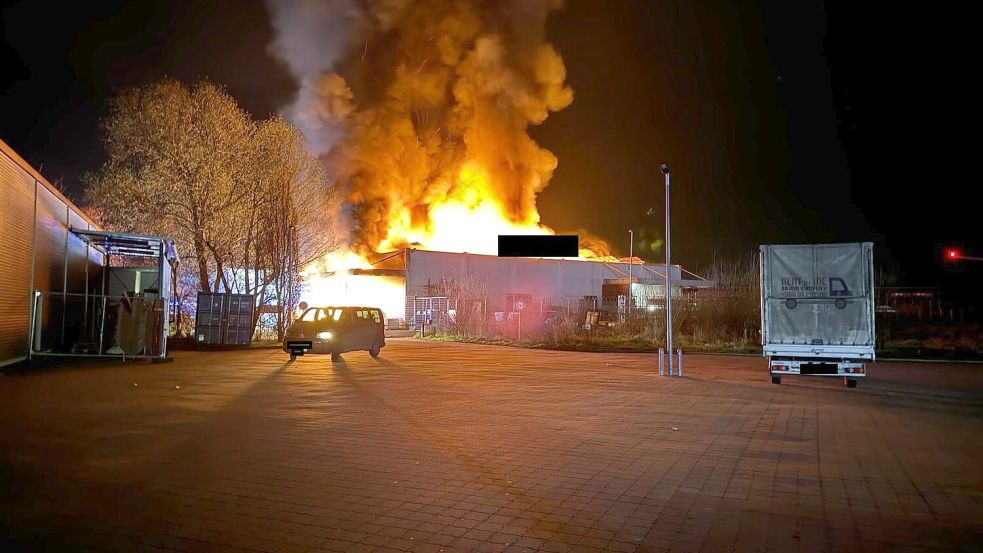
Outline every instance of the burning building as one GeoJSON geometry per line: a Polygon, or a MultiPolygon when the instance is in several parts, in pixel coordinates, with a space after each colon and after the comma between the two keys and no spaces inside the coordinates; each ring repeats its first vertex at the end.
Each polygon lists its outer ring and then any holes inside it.
{"type": "MultiPolygon", "coordinates": [[[[304,298],[311,304],[349,303],[378,305],[391,321],[417,328],[424,324],[437,323],[444,317],[454,317],[464,302],[480,304],[477,308],[488,321],[506,319],[520,312],[536,317],[548,317],[552,314],[598,311],[613,319],[623,315],[627,309],[661,309],[665,299],[665,266],[635,262],[585,259],[509,258],[478,254],[447,252],[408,248],[377,255],[368,268],[352,268],[318,277],[311,275],[304,298]]],[[[683,290],[710,287],[713,283],[672,264],[670,271],[673,297],[678,297],[683,290]]]]}
{"type": "MultiPolygon", "coordinates": [[[[323,157],[338,187],[340,232],[347,235],[346,248],[307,267],[305,301],[316,304],[343,303],[380,305],[389,317],[417,325],[420,314],[438,308],[452,316],[454,298],[475,297],[489,316],[529,310],[541,314],[585,305],[589,311],[618,310],[618,297],[633,296],[636,307],[665,296],[663,268],[618,261],[604,242],[580,231],[580,260],[501,258],[494,256],[498,234],[555,234],[540,218],[535,199],[549,184],[559,161],[554,154],[537,143],[527,131],[574,102],[563,59],[546,37],[546,19],[563,5],[559,0],[388,0],[305,2],[268,0],[275,37],[270,47],[297,81],[297,98],[283,113],[303,131],[310,145],[323,157]],[[464,292],[462,282],[484,293],[464,292]]],[[[683,286],[704,286],[706,281],[689,277],[676,265],[671,279],[683,286]]]]}

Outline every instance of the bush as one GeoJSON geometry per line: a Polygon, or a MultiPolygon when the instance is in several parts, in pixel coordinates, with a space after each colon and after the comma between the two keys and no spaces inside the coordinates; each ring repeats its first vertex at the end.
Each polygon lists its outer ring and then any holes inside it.
{"type": "Polygon", "coordinates": [[[760,340],[760,310],[758,265],[755,256],[745,256],[733,262],[714,261],[705,271],[706,277],[716,283],[716,288],[699,290],[690,299],[676,302],[679,306],[676,310],[679,314],[674,321],[677,332],[687,341],[697,344],[731,344],[744,348],[756,346],[760,340]]]}

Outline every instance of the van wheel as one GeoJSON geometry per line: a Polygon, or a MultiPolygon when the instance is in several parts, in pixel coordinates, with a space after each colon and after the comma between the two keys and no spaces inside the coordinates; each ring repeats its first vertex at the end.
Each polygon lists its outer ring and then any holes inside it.
{"type": "Polygon", "coordinates": [[[331,353],[331,358],[332,362],[336,362],[341,361],[341,354],[337,352],[333,351],[331,353]]]}
{"type": "Polygon", "coordinates": [[[378,343],[374,343],[370,349],[368,351],[371,357],[375,358],[379,356],[381,349],[379,344],[378,343]]]}
{"type": "Polygon", "coordinates": [[[858,382],[856,379],[846,378],[844,378],[846,386],[850,388],[854,388],[856,387],[858,382]]]}
{"type": "Polygon", "coordinates": [[[779,376],[772,376],[771,378],[771,382],[774,384],[781,384],[781,377],[779,376]]]}

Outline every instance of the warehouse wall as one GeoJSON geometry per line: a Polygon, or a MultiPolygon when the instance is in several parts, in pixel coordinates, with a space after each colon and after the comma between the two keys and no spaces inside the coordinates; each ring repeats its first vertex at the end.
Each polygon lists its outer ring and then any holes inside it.
{"type": "Polygon", "coordinates": [[[83,302],[74,298],[64,305],[60,297],[51,296],[49,292],[85,293],[88,267],[88,281],[93,281],[102,262],[101,255],[68,231],[69,227],[93,229],[99,228],[4,142],[0,140],[0,366],[21,360],[27,356],[31,297],[34,289],[44,293],[44,308],[41,313],[43,348],[54,347],[61,336],[62,323],[69,329],[77,326],[84,311],[83,302]]]}
{"type": "MultiPolygon", "coordinates": [[[[407,250],[406,266],[407,296],[426,296],[428,283],[436,284],[445,278],[452,278],[456,275],[474,274],[485,280],[488,291],[489,311],[505,311],[506,296],[510,294],[528,294],[532,296],[533,310],[538,312],[541,299],[546,298],[555,306],[577,305],[577,301],[585,296],[595,296],[601,301],[603,280],[625,278],[630,266],[626,263],[607,263],[579,260],[515,258],[419,250],[407,250]]],[[[664,267],[650,265],[648,270],[639,265],[633,265],[632,270],[633,276],[639,278],[659,278],[649,270],[657,271],[658,275],[662,275],[664,267]]],[[[681,277],[680,266],[671,266],[671,278],[678,282],[681,277]]]]}
{"type": "Polygon", "coordinates": [[[0,157],[0,366],[26,357],[28,318],[29,314],[28,305],[31,281],[31,256],[30,245],[34,220],[34,180],[9,157],[4,155],[0,157]]]}

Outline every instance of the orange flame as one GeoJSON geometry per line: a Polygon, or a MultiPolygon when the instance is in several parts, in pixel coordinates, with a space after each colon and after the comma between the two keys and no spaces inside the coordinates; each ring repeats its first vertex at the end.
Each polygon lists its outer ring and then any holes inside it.
{"type": "MultiPolygon", "coordinates": [[[[332,72],[330,63],[314,68],[301,63],[318,56],[287,56],[302,84],[297,115],[313,144],[321,146],[339,188],[346,218],[351,222],[350,249],[365,253],[390,251],[404,247],[495,255],[500,234],[555,235],[555,230],[541,223],[535,197],[548,186],[557,164],[556,156],[535,142],[527,130],[573,103],[573,91],[566,83],[566,69],[558,51],[545,39],[546,19],[560,5],[554,0],[528,0],[500,3],[418,0],[411,2],[367,1],[356,10],[361,38],[345,52],[344,76],[332,72]]],[[[353,276],[347,269],[370,267],[364,258],[348,250],[321,260],[308,276],[308,288],[314,296],[337,303],[358,301],[360,292],[352,292],[354,279],[378,280],[363,275],[353,276]]],[[[602,240],[582,235],[580,257],[614,261],[602,240]]],[[[297,34],[281,31],[280,54],[291,54],[297,34]]],[[[277,9],[304,22],[306,12],[277,9]]],[[[396,299],[380,299],[396,308],[396,299]]]]}
{"type": "Polygon", "coordinates": [[[466,163],[460,170],[454,193],[448,198],[429,206],[427,216],[422,223],[415,223],[410,210],[403,208],[395,211],[390,221],[387,235],[377,249],[381,251],[389,251],[408,244],[424,249],[455,252],[467,252],[493,255],[497,253],[497,235],[502,234],[553,234],[552,230],[539,224],[537,213],[529,214],[528,220],[516,222],[507,217],[490,192],[490,184],[487,174],[474,163],[466,163]]]}
{"type": "Polygon", "coordinates": [[[353,270],[371,268],[371,264],[365,257],[348,250],[339,250],[330,253],[307,266],[302,273],[304,284],[303,300],[312,306],[368,306],[381,308],[387,318],[402,318],[404,314],[405,288],[402,278],[393,276],[359,275],[353,274],[353,270]]]}

